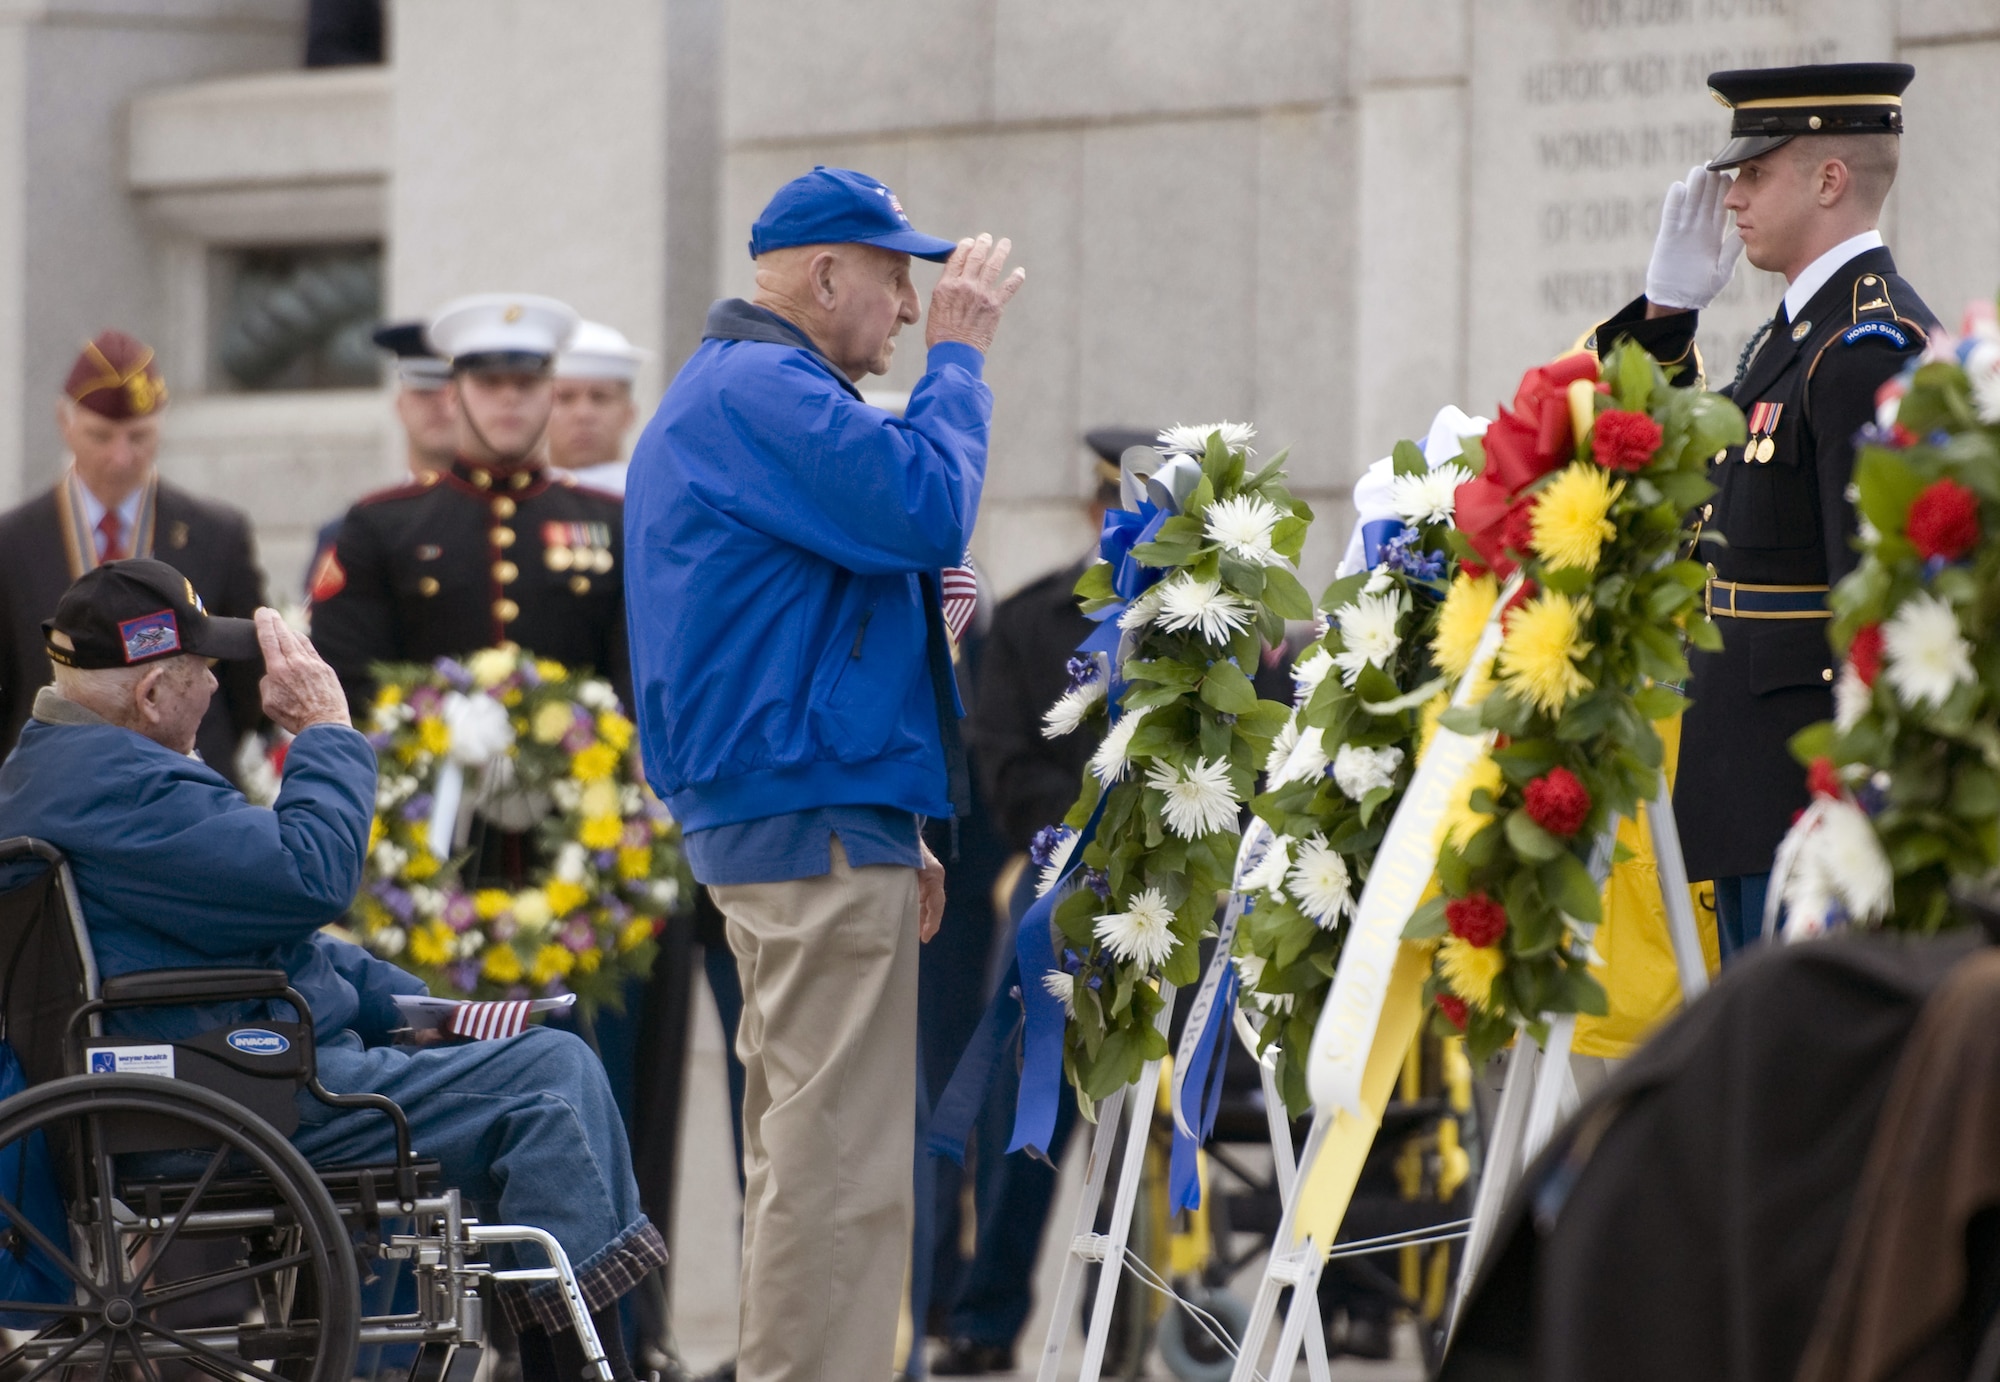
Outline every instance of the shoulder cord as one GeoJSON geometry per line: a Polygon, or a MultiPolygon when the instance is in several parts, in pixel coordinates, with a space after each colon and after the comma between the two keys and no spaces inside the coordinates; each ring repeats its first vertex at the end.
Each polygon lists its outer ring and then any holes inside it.
{"type": "Polygon", "coordinates": [[[1732,389],[1741,384],[1754,357],[1772,331],[1776,318],[1769,319],[1751,336],[1742,349],[1731,386],[1732,389]]]}

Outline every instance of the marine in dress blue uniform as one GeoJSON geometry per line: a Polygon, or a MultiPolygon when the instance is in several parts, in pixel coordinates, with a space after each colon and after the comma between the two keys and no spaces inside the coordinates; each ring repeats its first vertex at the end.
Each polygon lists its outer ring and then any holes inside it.
{"type": "MultiPolygon", "coordinates": [[[[1857,433],[1874,419],[1876,392],[1923,349],[1937,321],[1872,228],[1832,246],[1794,275],[1784,304],[1745,349],[1734,379],[1720,390],[1742,409],[1750,426],[1747,443],[1716,454],[1709,473],[1718,491],[1698,513],[1701,532],[1724,539],[1696,546],[1711,575],[1704,601],[1724,637],[1721,652],[1694,651],[1675,793],[1675,812],[1691,878],[1714,880],[1725,958],[1761,935],[1765,887],[1777,845],[1809,795],[1786,743],[1800,728],[1831,717],[1834,658],[1828,640],[1828,589],[1856,566],[1856,517],[1849,490],[1857,433]]],[[[1706,168],[1718,173],[1812,151],[1816,140],[1864,134],[1894,141],[1902,129],[1901,96],[1914,71],[1901,63],[1840,65],[1715,73],[1709,84],[1734,112],[1731,141],[1706,168]]],[[[1664,228],[1647,294],[1597,328],[1600,351],[1627,337],[1640,343],[1687,384],[1701,384],[1701,361],[1694,344],[1699,310],[1648,315],[1648,305],[1699,309],[1699,289],[1678,302],[1653,296],[1670,232],[1664,228]]],[[[1669,199],[1663,222],[1704,194],[1719,217],[1723,183],[1706,183],[1698,169],[1669,199]]],[[[1714,291],[1726,282],[1736,250],[1726,235],[1716,240],[1714,291]]],[[[1877,147],[1892,178],[1894,146],[1877,147]]]]}

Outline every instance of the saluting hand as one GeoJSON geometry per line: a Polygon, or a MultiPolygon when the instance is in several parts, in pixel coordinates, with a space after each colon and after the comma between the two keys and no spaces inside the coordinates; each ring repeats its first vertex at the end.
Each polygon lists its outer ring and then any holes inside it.
{"type": "Polygon", "coordinates": [[[315,724],[351,725],[347,702],[336,675],[307,639],[287,626],[276,610],[264,606],[255,612],[257,631],[267,670],[259,686],[265,713],[282,728],[295,735],[315,724]]]}
{"type": "Polygon", "coordinates": [[[1690,170],[1685,181],[1672,184],[1665,197],[1657,239],[1647,273],[1645,296],[1656,307],[1678,310],[1706,308],[1729,283],[1744,246],[1723,203],[1731,188],[1730,176],[1699,166],[1690,170]]]}
{"type": "Polygon", "coordinates": [[[946,341],[961,342],[984,352],[989,351],[1005,307],[1025,280],[1025,269],[1017,267],[1003,282],[999,277],[1011,251],[1011,240],[1002,238],[996,243],[990,234],[960,240],[933,289],[926,324],[926,347],[946,341]]]}

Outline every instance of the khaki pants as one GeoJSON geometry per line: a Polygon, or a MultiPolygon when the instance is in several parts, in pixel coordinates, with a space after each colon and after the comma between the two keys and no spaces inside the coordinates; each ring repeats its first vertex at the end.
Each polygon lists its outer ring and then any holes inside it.
{"type": "Polygon", "coordinates": [[[740,1382],[889,1382],[912,1227],[919,904],[917,870],[886,866],[851,868],[836,837],[829,875],[779,883],[714,887],[741,976],[744,1004],[736,1045],[747,1075],[743,1112],[746,1172],[738,1372],[740,1382]]]}

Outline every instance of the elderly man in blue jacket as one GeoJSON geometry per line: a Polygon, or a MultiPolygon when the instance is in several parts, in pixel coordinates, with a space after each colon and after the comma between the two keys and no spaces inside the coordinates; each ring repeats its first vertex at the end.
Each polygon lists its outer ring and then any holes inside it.
{"type": "MultiPolygon", "coordinates": [[[[319,929],[344,914],[360,884],[377,790],[374,752],[352,725],[335,672],[269,608],[252,621],[208,616],[191,584],[164,562],[140,559],[104,563],[75,582],[42,627],[56,681],[40,692],[17,746],[0,768],[0,838],[29,835],[52,842],[69,857],[101,976],[178,967],[282,968],[313,1011],[319,1076],[330,1090],[387,1094],[405,1110],[416,1152],[439,1159],[445,1177],[490,1219],[548,1229],[571,1257],[617,1379],[630,1379],[614,1303],[666,1255],[660,1234],[641,1211],[622,1126],[599,1061],[574,1035],[537,1027],[509,1040],[417,1049],[387,1045],[398,995],[424,992],[420,980],[319,929]],[[275,810],[256,806],[192,752],[196,730],[217,684],[210,663],[262,654],[264,711],[293,734],[275,810]]],[[[527,1382],[575,1382],[585,1357],[553,1282],[502,1299],[519,1327],[527,1382]]],[[[295,1144],[315,1163],[387,1162],[395,1153],[387,1119],[303,1099],[295,1144]]],[[[263,1003],[120,1012],[115,1030],[166,1041],[264,1014],[263,1003]]]]}
{"type": "Polygon", "coordinates": [[[943,906],[942,868],[920,842],[919,820],[962,810],[966,784],[939,571],[960,562],[975,522],[986,462],[991,394],[980,378],[985,353],[1023,271],[1003,276],[1010,242],[984,235],[954,243],[917,233],[889,188],[857,172],[820,167],[781,188],[751,230],[757,294],[713,306],[702,345],[675,379],[633,455],[626,506],[627,607],[639,727],[647,775],[682,824],[690,866],[722,909],[746,998],[736,1042],[747,1076],[744,1116],[746,1176],[738,1377],[756,1382],[873,1382],[889,1378],[912,1219],[918,942],[934,932],[943,906]],[[888,370],[901,328],[920,320],[911,257],[948,261],[930,299],[927,367],[901,419],[865,403],[857,381],[888,370]]]}

